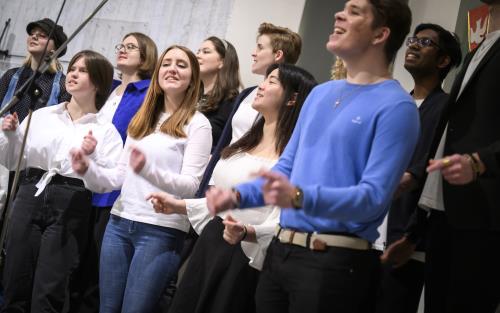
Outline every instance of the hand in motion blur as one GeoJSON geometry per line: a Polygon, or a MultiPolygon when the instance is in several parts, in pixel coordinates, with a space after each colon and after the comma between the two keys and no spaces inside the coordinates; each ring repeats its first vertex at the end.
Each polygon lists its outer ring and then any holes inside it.
{"type": "Polygon", "coordinates": [[[151,202],[156,213],[169,214],[186,214],[186,206],[185,201],[181,199],[177,199],[173,196],[165,192],[155,192],[150,194],[145,198],[151,202]]]}
{"type": "Polygon", "coordinates": [[[144,167],[146,162],[146,157],[144,153],[136,147],[132,147],[131,150],[129,162],[130,166],[133,170],[135,173],[139,173],[144,167]]]}
{"type": "Polygon", "coordinates": [[[92,131],[93,130],[89,130],[88,134],[84,136],[81,147],[82,152],[86,155],[91,155],[95,150],[97,143],[97,139],[93,136],[92,131]]]}
{"type": "Polygon", "coordinates": [[[72,168],[78,175],[83,176],[87,171],[89,166],[89,162],[88,158],[85,153],[81,149],[77,148],[74,148],[70,150],[72,168]]]}
{"type": "Polygon", "coordinates": [[[2,125],[2,130],[5,131],[15,131],[17,128],[19,123],[18,116],[16,112],[12,113],[14,114],[10,114],[6,116],[3,120],[2,125]]]}

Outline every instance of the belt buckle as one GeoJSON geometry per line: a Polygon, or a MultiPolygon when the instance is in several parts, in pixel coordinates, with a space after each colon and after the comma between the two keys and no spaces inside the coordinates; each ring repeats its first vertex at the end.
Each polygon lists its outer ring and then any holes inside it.
{"type": "Polygon", "coordinates": [[[328,247],[326,242],[316,237],[315,234],[312,234],[310,239],[310,243],[309,246],[311,250],[316,251],[325,251],[327,248],[328,247]]]}

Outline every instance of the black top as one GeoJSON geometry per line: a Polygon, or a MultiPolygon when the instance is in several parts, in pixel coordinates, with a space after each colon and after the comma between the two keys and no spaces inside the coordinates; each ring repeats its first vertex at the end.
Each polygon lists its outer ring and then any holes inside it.
{"type": "MultiPolygon", "coordinates": [[[[34,110],[45,107],[51,94],[53,81],[55,77],[55,73],[49,73],[47,70],[45,73],[39,76],[36,82],[42,93],[40,98],[35,105],[34,110]]],[[[17,104],[11,108],[10,113],[17,112],[20,123],[27,116],[30,104],[32,101],[33,96],[27,91],[17,104]]],[[[8,69],[0,79],[0,104],[3,100],[3,99],[7,92],[11,78],[12,78],[18,69],[18,68],[8,69]]],[[[65,75],[62,75],[59,83],[60,87],[60,92],[58,98],[59,103],[70,100],[71,96],[65,89],[65,75]]],[[[26,81],[33,73],[32,69],[28,67],[24,67],[16,86],[16,90],[26,82],[26,81]]]]}
{"type": "Polygon", "coordinates": [[[220,154],[223,149],[228,146],[231,141],[232,137],[232,119],[235,113],[238,109],[241,103],[251,92],[256,86],[245,89],[238,95],[234,101],[232,106],[232,110],[230,114],[226,124],[220,136],[220,138],[214,150],[213,148],[211,157],[208,164],[206,168],[201,182],[198,190],[195,197],[200,198],[204,197],[207,189],[214,169],[217,163],[220,158],[220,154]]]}
{"type": "Polygon", "coordinates": [[[209,121],[211,125],[212,129],[212,147],[211,151],[213,152],[217,144],[222,133],[226,123],[232,111],[234,98],[229,100],[224,100],[220,102],[215,110],[210,111],[206,112],[202,112],[209,121]]]}
{"type": "Polygon", "coordinates": [[[409,166],[406,171],[410,173],[416,179],[418,187],[415,189],[401,194],[400,197],[392,202],[388,217],[387,232],[387,244],[390,244],[400,239],[406,233],[412,218],[415,218],[418,202],[422,191],[425,180],[423,179],[426,175],[426,170],[429,154],[436,130],[443,113],[446,103],[448,99],[448,95],[438,86],[428,95],[419,107],[419,111],[421,127],[421,134],[416,148],[409,166]]]}

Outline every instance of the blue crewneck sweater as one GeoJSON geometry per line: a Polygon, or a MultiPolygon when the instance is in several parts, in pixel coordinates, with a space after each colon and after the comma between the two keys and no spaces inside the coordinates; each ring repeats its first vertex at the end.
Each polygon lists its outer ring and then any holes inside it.
{"type": "MultiPolygon", "coordinates": [[[[272,170],[286,175],[294,185],[300,186],[304,193],[303,207],[299,210],[289,209],[281,210],[280,226],[306,232],[333,233],[337,232],[353,234],[373,242],[378,236],[377,227],[381,224],[389,206],[394,191],[404,171],[408,165],[419,135],[419,115],[414,101],[395,80],[387,80],[376,84],[364,85],[349,84],[344,80],[327,82],[318,86],[311,92],[303,106],[296,127],[290,140],[278,162],[272,170]]],[[[258,179],[252,182],[236,186],[241,195],[241,207],[263,206],[264,202],[261,191],[263,179],[258,179]]]]}

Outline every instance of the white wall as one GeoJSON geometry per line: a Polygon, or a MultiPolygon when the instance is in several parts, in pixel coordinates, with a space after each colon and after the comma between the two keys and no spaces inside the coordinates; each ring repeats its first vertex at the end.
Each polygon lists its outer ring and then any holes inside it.
{"type": "MultiPolygon", "coordinates": [[[[418,24],[426,22],[438,24],[450,31],[455,31],[460,5],[460,0],[409,0],[409,5],[412,12],[412,22],[411,33],[418,24]]],[[[395,79],[399,80],[404,88],[409,91],[413,88],[413,79],[404,68],[404,55],[406,48],[404,45],[399,51],[396,58],[393,75],[395,79]]]]}
{"type": "Polygon", "coordinates": [[[240,64],[240,70],[244,86],[249,87],[257,84],[261,82],[262,78],[251,73],[251,67],[252,61],[251,54],[255,49],[255,45],[258,26],[263,22],[270,22],[276,25],[290,28],[292,30],[298,32],[303,10],[305,4],[305,0],[254,0],[250,1],[244,0],[235,0],[227,28],[226,39],[234,45],[238,53],[240,64]]]}

